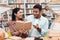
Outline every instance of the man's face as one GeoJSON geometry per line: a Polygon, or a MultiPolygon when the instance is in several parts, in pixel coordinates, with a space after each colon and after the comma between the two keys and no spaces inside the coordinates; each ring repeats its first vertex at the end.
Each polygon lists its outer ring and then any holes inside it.
{"type": "Polygon", "coordinates": [[[33,14],[36,19],[38,16],[41,16],[41,11],[38,10],[40,9],[34,8],[33,9],[33,14]]]}

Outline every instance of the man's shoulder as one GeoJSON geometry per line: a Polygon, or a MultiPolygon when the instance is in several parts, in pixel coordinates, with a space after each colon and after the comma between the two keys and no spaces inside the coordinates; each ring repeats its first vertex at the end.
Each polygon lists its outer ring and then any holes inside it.
{"type": "Polygon", "coordinates": [[[44,20],[49,20],[47,18],[42,16],[43,21],[44,20]]]}

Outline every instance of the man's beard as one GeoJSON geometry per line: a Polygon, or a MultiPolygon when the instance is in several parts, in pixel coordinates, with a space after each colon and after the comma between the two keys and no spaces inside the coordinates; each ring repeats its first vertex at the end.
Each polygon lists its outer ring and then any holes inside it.
{"type": "Polygon", "coordinates": [[[35,15],[34,14],[35,18],[40,18],[40,15],[35,15]]]}

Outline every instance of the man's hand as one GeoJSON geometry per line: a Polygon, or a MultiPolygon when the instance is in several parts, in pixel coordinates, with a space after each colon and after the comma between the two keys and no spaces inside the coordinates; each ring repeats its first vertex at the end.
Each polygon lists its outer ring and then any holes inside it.
{"type": "Polygon", "coordinates": [[[35,29],[36,28],[39,32],[41,32],[41,28],[39,28],[38,23],[37,25],[33,25],[35,29]]]}
{"type": "Polygon", "coordinates": [[[37,24],[32,26],[35,26],[33,27],[37,29],[38,27],[39,29],[38,24],[37,24]]]}

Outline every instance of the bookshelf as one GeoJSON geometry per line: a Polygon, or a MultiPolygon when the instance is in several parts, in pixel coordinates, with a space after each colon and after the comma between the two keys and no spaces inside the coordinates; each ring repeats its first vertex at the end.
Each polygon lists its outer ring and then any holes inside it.
{"type": "Polygon", "coordinates": [[[0,28],[1,26],[4,30],[5,28],[6,24],[10,19],[11,21],[10,17],[11,18],[10,14],[11,16],[11,8],[10,7],[6,7],[0,6],[0,28]]]}
{"type": "MultiPolygon", "coordinates": [[[[34,5],[39,3],[39,4],[42,4],[44,6],[45,4],[49,4],[53,11],[55,11],[55,12],[60,12],[60,0],[57,0],[57,3],[55,3],[56,1],[55,0],[0,0],[0,7],[1,7],[1,4],[3,6],[3,9],[5,9],[4,11],[3,10],[1,10],[1,8],[0,8],[0,16],[4,14],[6,14],[7,17],[8,17],[7,20],[6,19],[3,20],[3,22],[5,22],[5,20],[8,21],[10,17],[12,15],[10,14],[12,10],[12,8],[16,8],[17,7],[21,8],[22,11],[22,10],[26,18],[26,15],[31,15],[32,14],[32,9],[34,5]],[[5,6],[7,6],[7,9],[5,9],[6,7],[5,6]],[[12,8],[9,7],[12,6],[12,8]],[[7,14],[7,13],[9,13],[7,14]],[[5,7],[5,8],[4,8],[5,7]]],[[[1,17],[0,17],[1,18],[1,17]]]]}
{"type": "Polygon", "coordinates": [[[49,4],[52,9],[55,13],[55,17],[56,19],[57,13],[60,13],[60,0],[50,0],[49,4]]]}
{"type": "Polygon", "coordinates": [[[5,4],[9,3],[8,2],[7,0],[0,0],[0,3],[5,4]]]}
{"type": "Polygon", "coordinates": [[[49,0],[52,2],[60,2],[60,0],[49,0]]]}
{"type": "Polygon", "coordinates": [[[40,4],[39,0],[38,2],[34,3],[36,2],[32,0],[32,3],[31,0],[27,0],[24,4],[23,2],[21,3],[9,3],[9,5],[16,5],[17,8],[17,4],[18,6],[19,4],[21,9],[25,15],[27,14],[31,14],[33,6],[36,4],[38,4],[39,1],[39,5],[40,4]]]}

